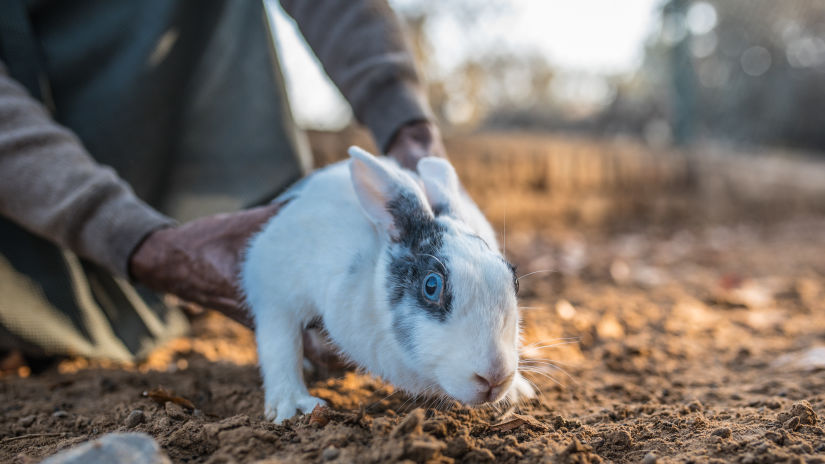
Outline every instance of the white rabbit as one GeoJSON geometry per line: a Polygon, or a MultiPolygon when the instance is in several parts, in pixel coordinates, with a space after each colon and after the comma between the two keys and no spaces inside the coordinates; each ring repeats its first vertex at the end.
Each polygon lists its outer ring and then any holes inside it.
{"type": "Polygon", "coordinates": [[[250,243],[241,272],[241,284],[254,317],[265,396],[265,416],[279,422],[324,403],[309,394],[302,377],[302,330],[311,322],[320,320],[335,346],[353,362],[410,393],[446,394],[469,405],[534,394],[518,371],[519,320],[514,269],[499,253],[493,230],[470,199],[461,190],[451,163],[439,158],[424,158],[417,164],[418,175],[385,158],[379,159],[356,147],[349,148],[350,159],[317,171],[287,192],[289,201],[250,243]]]}

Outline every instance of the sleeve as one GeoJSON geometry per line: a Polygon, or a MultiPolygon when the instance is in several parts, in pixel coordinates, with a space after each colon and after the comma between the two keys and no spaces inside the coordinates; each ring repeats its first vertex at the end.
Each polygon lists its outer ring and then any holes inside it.
{"type": "Polygon", "coordinates": [[[282,7],[296,22],[304,37],[321,62],[326,72],[352,106],[356,118],[371,130],[379,148],[385,153],[395,132],[406,123],[432,119],[413,56],[405,41],[403,32],[397,18],[385,0],[355,0],[339,1],[317,0],[280,0],[282,7]]]}
{"type": "Polygon", "coordinates": [[[128,261],[133,251],[146,235],[152,231],[172,224],[172,220],[162,215],[137,198],[129,186],[110,168],[97,164],[86,151],[75,135],[52,120],[45,109],[9,76],[4,65],[0,61],[0,214],[30,231],[71,250],[83,257],[98,263],[118,275],[128,276],[128,261]]]}

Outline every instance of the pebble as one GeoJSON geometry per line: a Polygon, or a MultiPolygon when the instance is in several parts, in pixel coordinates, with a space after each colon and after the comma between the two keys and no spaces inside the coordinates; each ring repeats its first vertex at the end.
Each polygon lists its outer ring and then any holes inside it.
{"type": "Polygon", "coordinates": [[[321,456],[323,461],[333,460],[337,458],[340,454],[340,450],[333,446],[329,446],[323,451],[321,456]]]}
{"type": "Polygon", "coordinates": [[[66,411],[60,410],[56,411],[52,414],[52,417],[56,418],[61,419],[68,417],[69,415],[66,411]]]}
{"type": "Polygon", "coordinates": [[[27,428],[28,427],[32,425],[36,419],[36,415],[30,415],[20,418],[19,421],[20,425],[27,428]]]}
{"type": "Polygon", "coordinates": [[[791,413],[799,418],[800,424],[807,425],[816,425],[818,420],[817,416],[811,406],[809,402],[803,400],[798,402],[793,405],[791,409],[791,413]]]}
{"type": "Polygon", "coordinates": [[[122,464],[169,464],[170,460],[161,449],[159,445],[148,435],[141,433],[112,433],[91,441],[86,442],[58,453],[44,460],[42,464],[95,464],[116,462],[122,464]]]}
{"type": "Polygon", "coordinates": [[[731,429],[726,427],[722,427],[724,428],[719,428],[711,432],[711,435],[716,436],[718,436],[724,439],[727,439],[731,437],[732,433],[731,429]]]}
{"type": "Polygon", "coordinates": [[[143,411],[139,409],[131,411],[124,421],[126,427],[132,428],[144,422],[145,420],[145,415],[143,411]]]}
{"type": "Polygon", "coordinates": [[[658,462],[658,458],[654,453],[650,452],[643,457],[642,464],[657,464],[658,462]]]}

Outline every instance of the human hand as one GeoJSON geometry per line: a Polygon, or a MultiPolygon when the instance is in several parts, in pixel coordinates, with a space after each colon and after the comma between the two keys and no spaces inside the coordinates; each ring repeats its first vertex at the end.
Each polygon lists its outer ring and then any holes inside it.
{"type": "Polygon", "coordinates": [[[283,204],[274,204],[233,213],[221,214],[202,218],[174,227],[161,229],[151,233],[133,252],[129,265],[130,274],[137,281],[156,291],[170,293],[186,301],[208,308],[217,310],[251,328],[252,320],[244,305],[237,283],[243,253],[251,236],[261,229],[270,218],[275,215],[283,204]]]}
{"type": "Polygon", "coordinates": [[[419,121],[402,126],[393,138],[386,155],[393,157],[404,167],[414,171],[419,160],[424,157],[431,156],[446,158],[446,153],[439,130],[433,123],[426,121],[419,121]]]}

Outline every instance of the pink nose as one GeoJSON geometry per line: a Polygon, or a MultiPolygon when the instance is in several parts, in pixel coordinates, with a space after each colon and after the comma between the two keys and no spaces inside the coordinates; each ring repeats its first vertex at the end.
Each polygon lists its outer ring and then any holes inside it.
{"type": "Polygon", "coordinates": [[[514,372],[507,373],[503,371],[497,371],[483,375],[476,373],[475,375],[475,379],[481,386],[483,390],[480,393],[481,400],[484,402],[490,402],[499,397],[502,392],[508,388],[514,376],[514,372]]]}

